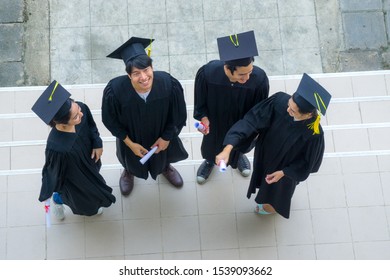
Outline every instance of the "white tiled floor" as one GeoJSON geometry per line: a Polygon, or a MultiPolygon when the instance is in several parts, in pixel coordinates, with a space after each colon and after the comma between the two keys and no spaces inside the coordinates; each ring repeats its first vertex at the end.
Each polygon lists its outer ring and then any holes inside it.
{"type": "MultiPolygon", "coordinates": [[[[23,89],[23,97],[14,89],[0,90],[1,105],[0,126],[0,260],[43,259],[184,259],[189,260],[210,259],[297,259],[339,260],[344,259],[390,259],[390,145],[388,140],[390,134],[389,115],[390,101],[388,92],[390,72],[328,74],[318,75],[317,79],[333,93],[334,101],[322,122],[326,130],[326,156],[319,172],[298,186],[292,202],[291,216],[288,220],[276,215],[260,216],[253,213],[254,204],[253,199],[247,200],[246,195],[249,178],[242,178],[236,170],[228,169],[226,173],[221,173],[215,168],[209,182],[204,185],[195,184],[195,173],[201,161],[200,150],[201,137],[193,130],[192,109],[192,81],[184,82],[188,111],[188,125],[183,131],[183,142],[190,155],[188,160],[175,165],[182,175],[185,182],[184,187],[178,190],[170,186],[164,178],[159,177],[157,181],[136,179],[133,193],[127,198],[121,196],[118,185],[120,170],[115,154],[115,142],[100,121],[99,109],[102,86],[95,86],[85,89],[80,86],[69,87],[78,100],[84,100],[95,113],[95,119],[105,142],[102,174],[113,189],[118,201],[99,217],[83,217],[72,215],[67,207],[66,218],[62,223],[52,219],[52,227],[46,228],[43,207],[37,200],[40,187],[40,169],[43,163],[44,144],[24,144],[19,141],[45,140],[48,130],[36,118],[20,116],[9,118],[6,114],[27,114],[33,100],[28,89],[23,89]],[[376,124],[385,124],[379,127],[349,127],[338,129],[339,125],[376,124]],[[366,101],[352,98],[380,96],[385,97],[382,101],[366,101]],[[22,129],[21,124],[28,126],[22,129]]],[[[300,77],[271,77],[271,89],[294,92],[300,77]]],[[[39,95],[40,89],[33,88],[32,95],[39,95]]]]}

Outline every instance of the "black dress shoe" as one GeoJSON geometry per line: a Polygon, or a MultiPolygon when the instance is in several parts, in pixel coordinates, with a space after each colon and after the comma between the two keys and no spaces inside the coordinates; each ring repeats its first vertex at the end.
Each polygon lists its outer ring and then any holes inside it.
{"type": "Polygon", "coordinates": [[[134,185],[134,175],[130,174],[128,171],[124,170],[121,175],[119,183],[121,193],[123,194],[121,195],[127,196],[130,194],[133,189],[134,185]]]}
{"type": "Polygon", "coordinates": [[[171,165],[169,164],[167,168],[162,172],[162,175],[174,186],[178,188],[182,187],[183,185],[183,180],[181,176],[177,170],[171,165]]]}

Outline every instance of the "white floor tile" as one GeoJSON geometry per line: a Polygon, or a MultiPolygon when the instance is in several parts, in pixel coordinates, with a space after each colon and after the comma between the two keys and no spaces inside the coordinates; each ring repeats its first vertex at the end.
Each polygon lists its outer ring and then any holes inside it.
{"type": "Polygon", "coordinates": [[[124,228],[125,252],[126,255],[143,254],[154,254],[162,252],[161,227],[161,223],[159,219],[139,219],[133,220],[124,221],[124,228]]]}
{"type": "Polygon", "coordinates": [[[185,217],[162,218],[162,232],[163,248],[164,252],[196,251],[200,250],[200,245],[199,224],[197,216],[189,216],[185,217]]]}
{"type": "Polygon", "coordinates": [[[117,256],[124,256],[124,232],[123,225],[122,221],[117,221],[109,222],[96,222],[86,223],[86,234],[85,238],[86,242],[86,257],[91,258],[117,256]]]}
{"type": "Polygon", "coordinates": [[[294,246],[278,246],[278,255],[280,260],[315,260],[316,258],[314,245],[296,245],[294,246]]]}
{"type": "Polygon", "coordinates": [[[197,190],[198,202],[199,214],[205,214],[228,213],[234,213],[235,209],[233,191],[233,186],[232,181],[225,181],[213,180],[206,183],[202,185],[198,185],[197,190]]]}
{"type": "Polygon", "coordinates": [[[199,218],[200,224],[201,246],[202,250],[232,249],[238,248],[238,240],[236,220],[236,214],[219,214],[217,215],[200,215],[199,218]]]}
{"type": "Polygon", "coordinates": [[[386,218],[385,207],[375,206],[377,207],[354,207],[349,208],[349,212],[352,235],[353,241],[358,242],[363,241],[361,242],[378,241],[389,240],[390,236],[389,231],[388,222],[386,218]]]}
{"type": "Polygon", "coordinates": [[[84,259],[86,256],[85,251],[86,247],[85,240],[85,227],[84,223],[76,223],[72,224],[53,225],[46,230],[47,240],[47,259],[60,259],[64,260],[77,259],[84,259]]]}
{"type": "Polygon", "coordinates": [[[0,193],[0,228],[5,228],[7,225],[7,194],[5,193],[0,193]]]}
{"type": "Polygon", "coordinates": [[[182,188],[178,189],[169,184],[160,184],[160,191],[161,213],[161,217],[168,217],[198,215],[197,198],[196,190],[197,186],[194,182],[187,182],[182,188]]]}
{"type": "Polygon", "coordinates": [[[253,212],[254,213],[241,213],[237,214],[237,220],[238,236],[239,244],[240,248],[274,246],[276,246],[276,239],[274,227],[274,215],[260,216],[253,212]]]}
{"type": "Polygon", "coordinates": [[[279,216],[275,216],[275,220],[276,240],[278,245],[292,245],[309,244],[313,244],[314,239],[313,234],[312,223],[309,210],[298,210],[294,211],[291,211],[289,220],[279,216]]]}
{"type": "Polygon", "coordinates": [[[363,156],[359,157],[348,157],[342,158],[340,159],[341,165],[342,170],[344,174],[360,173],[377,172],[378,172],[379,168],[378,166],[377,159],[375,156],[363,156]]]}
{"type": "Polygon", "coordinates": [[[317,258],[319,260],[355,260],[353,245],[352,243],[337,243],[335,244],[318,244],[315,246],[316,250],[317,258]]]}
{"type": "Polygon", "coordinates": [[[381,184],[380,177],[378,173],[362,173],[358,174],[344,175],[346,195],[347,202],[348,206],[352,207],[363,206],[369,206],[384,205],[383,194],[381,184]]]}
{"type": "Polygon", "coordinates": [[[164,253],[164,260],[198,260],[202,259],[201,256],[201,252],[199,251],[189,251],[187,252],[180,252],[164,253]]]}
{"type": "Polygon", "coordinates": [[[339,175],[316,175],[311,177],[307,180],[309,197],[310,201],[310,205],[312,209],[324,208],[345,207],[346,205],[345,192],[343,182],[340,178],[343,178],[339,175]]]}
{"type": "Polygon", "coordinates": [[[277,248],[275,247],[262,247],[258,248],[241,248],[240,251],[240,259],[243,260],[276,260],[278,259],[278,255],[277,248]]]}
{"type": "Polygon", "coordinates": [[[45,226],[25,226],[21,227],[9,227],[7,231],[7,240],[6,259],[11,260],[33,260],[38,259],[42,260],[47,258],[46,253],[45,226]]]}
{"type": "Polygon", "coordinates": [[[159,187],[157,183],[150,185],[139,185],[135,180],[134,184],[134,188],[130,195],[126,197],[122,196],[121,197],[122,200],[123,214],[124,219],[155,218],[159,218],[160,216],[159,187]]]}
{"type": "MultiPolygon", "coordinates": [[[[4,260],[6,259],[6,255],[7,237],[7,230],[6,228],[0,227],[0,260],[4,260]]],[[[19,259],[17,256],[16,259],[19,259]]]]}
{"type": "Polygon", "coordinates": [[[357,259],[362,260],[387,260],[387,262],[390,258],[390,241],[379,241],[377,242],[358,242],[354,243],[354,248],[356,256],[357,259]]]}
{"type": "Polygon", "coordinates": [[[333,209],[329,209],[313,210],[312,213],[313,225],[314,239],[316,244],[321,243],[343,243],[352,242],[352,236],[349,221],[348,210],[345,208],[337,208],[333,209]]]}
{"type": "Polygon", "coordinates": [[[160,252],[159,254],[150,254],[132,255],[126,255],[125,258],[127,260],[163,260],[163,256],[160,252]]]}
{"type": "Polygon", "coordinates": [[[21,192],[15,193],[9,192],[7,199],[7,224],[9,227],[20,226],[45,225],[45,212],[43,203],[39,202],[37,196],[39,195],[35,192],[21,192]]]}
{"type": "Polygon", "coordinates": [[[226,249],[224,250],[207,250],[202,251],[202,259],[205,260],[238,260],[239,258],[239,250],[237,249],[226,249]]]}

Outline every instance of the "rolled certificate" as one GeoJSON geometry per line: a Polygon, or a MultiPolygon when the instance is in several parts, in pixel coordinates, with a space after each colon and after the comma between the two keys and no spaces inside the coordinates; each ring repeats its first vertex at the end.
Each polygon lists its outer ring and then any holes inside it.
{"type": "Polygon", "coordinates": [[[201,132],[204,132],[206,129],[207,128],[206,125],[205,125],[201,122],[197,122],[194,124],[196,129],[201,132]]]}
{"type": "Polygon", "coordinates": [[[45,201],[45,206],[44,204],[45,210],[46,226],[49,228],[51,226],[50,213],[50,198],[46,200],[45,201]]]}
{"type": "Polygon", "coordinates": [[[153,147],[146,155],[145,155],[140,159],[140,163],[142,164],[146,164],[144,163],[153,155],[156,150],[157,150],[158,146],[153,147]]]}
{"type": "Polygon", "coordinates": [[[219,171],[221,172],[225,172],[227,168],[226,165],[225,161],[224,160],[220,160],[219,165],[219,171]]]}

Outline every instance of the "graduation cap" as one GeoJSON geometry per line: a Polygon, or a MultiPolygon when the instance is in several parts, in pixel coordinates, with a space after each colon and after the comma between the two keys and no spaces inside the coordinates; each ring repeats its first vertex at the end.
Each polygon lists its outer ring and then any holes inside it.
{"type": "Polygon", "coordinates": [[[52,119],[57,115],[58,118],[65,116],[70,110],[71,106],[71,102],[69,98],[71,94],[56,81],[54,80],[45,90],[38,99],[32,107],[32,111],[48,125],[52,119]]]}
{"type": "MultiPolygon", "coordinates": [[[[142,38],[136,37],[131,37],[128,41],[123,44],[118,48],[106,57],[112,58],[121,59],[124,61],[125,65],[127,65],[128,61],[135,57],[140,56],[138,55],[146,54],[145,49],[147,47],[155,40],[153,39],[142,38]]],[[[148,49],[148,56],[150,56],[150,49],[148,49]]]]}
{"type": "MultiPolygon", "coordinates": [[[[302,109],[305,111],[309,111],[315,108],[320,114],[325,115],[326,112],[331,99],[331,94],[318,83],[308,75],[304,73],[296,92],[294,95],[294,101],[300,109],[302,109]]],[[[320,115],[318,114],[316,120],[312,123],[308,125],[311,130],[312,128],[315,134],[319,134],[319,127],[320,115]]]]}
{"type": "Polygon", "coordinates": [[[228,61],[246,58],[257,56],[258,52],[255,38],[254,31],[250,31],[246,32],[223,37],[217,38],[217,42],[219,51],[220,59],[222,61],[228,61]]]}

